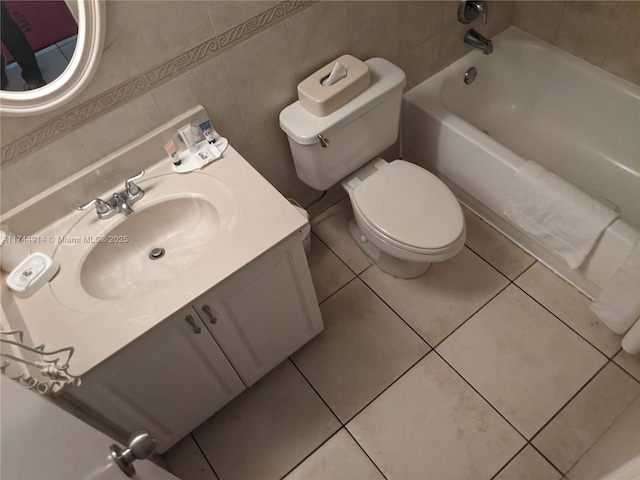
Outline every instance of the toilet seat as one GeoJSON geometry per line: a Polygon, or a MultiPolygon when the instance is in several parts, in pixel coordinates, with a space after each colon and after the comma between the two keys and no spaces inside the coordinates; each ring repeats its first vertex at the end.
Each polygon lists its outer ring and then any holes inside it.
{"type": "Polygon", "coordinates": [[[418,254],[432,255],[441,253],[460,243],[460,238],[465,234],[463,213],[454,195],[442,181],[426,170],[414,164],[401,160],[395,160],[366,178],[353,189],[351,197],[354,213],[367,228],[380,236],[384,241],[401,249],[418,254]]]}

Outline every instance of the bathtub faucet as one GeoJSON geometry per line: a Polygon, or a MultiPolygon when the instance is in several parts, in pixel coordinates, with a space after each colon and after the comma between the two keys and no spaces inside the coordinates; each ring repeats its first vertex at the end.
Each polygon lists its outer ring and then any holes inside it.
{"type": "Polygon", "coordinates": [[[469,29],[464,36],[464,43],[468,44],[472,46],[481,50],[485,55],[489,55],[493,52],[493,48],[492,41],[486,38],[474,29],[469,29]]]}

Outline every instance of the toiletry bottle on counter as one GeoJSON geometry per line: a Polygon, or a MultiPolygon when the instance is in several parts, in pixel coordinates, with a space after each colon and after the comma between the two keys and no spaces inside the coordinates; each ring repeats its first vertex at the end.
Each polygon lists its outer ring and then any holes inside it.
{"type": "Polygon", "coordinates": [[[212,128],[210,120],[207,120],[199,124],[200,129],[202,132],[205,138],[210,144],[214,144],[220,136],[216,130],[212,128]]]}
{"type": "Polygon", "coordinates": [[[17,241],[17,237],[10,232],[0,231],[0,268],[4,271],[9,273],[17,267],[23,260],[29,256],[30,250],[23,244],[17,241]]]}
{"type": "Polygon", "coordinates": [[[173,164],[177,166],[181,164],[181,161],[179,157],[175,143],[175,142],[172,138],[166,145],[165,143],[164,149],[166,152],[170,157],[173,163],[173,164]]]}
{"type": "Polygon", "coordinates": [[[190,124],[186,124],[178,130],[178,133],[191,153],[196,153],[198,149],[197,145],[199,134],[199,130],[190,124]]]}

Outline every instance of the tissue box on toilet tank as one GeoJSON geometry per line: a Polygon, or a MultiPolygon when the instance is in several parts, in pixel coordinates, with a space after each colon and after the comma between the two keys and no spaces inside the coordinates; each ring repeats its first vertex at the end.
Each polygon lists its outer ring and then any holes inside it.
{"type": "Polygon", "coordinates": [[[309,112],[320,117],[327,116],[363,92],[370,85],[370,78],[369,67],[362,61],[350,55],[346,54],[331,62],[301,82],[297,87],[300,104],[309,112]],[[332,71],[336,63],[340,63],[347,71],[346,77],[342,78],[332,85],[326,86],[321,83],[332,71]]]}

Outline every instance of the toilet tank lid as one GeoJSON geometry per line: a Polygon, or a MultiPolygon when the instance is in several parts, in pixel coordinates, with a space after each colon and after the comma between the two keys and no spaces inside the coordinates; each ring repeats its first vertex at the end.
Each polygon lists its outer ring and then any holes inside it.
{"type": "Polygon", "coordinates": [[[406,76],[401,69],[385,59],[379,58],[373,58],[364,62],[370,67],[370,86],[362,93],[329,115],[324,117],[315,116],[309,112],[297,101],[282,110],[279,117],[280,126],[287,135],[298,143],[304,145],[310,145],[318,142],[318,136],[340,128],[361,115],[384,100],[393,92],[398,89],[402,89],[406,83],[406,76]]]}

